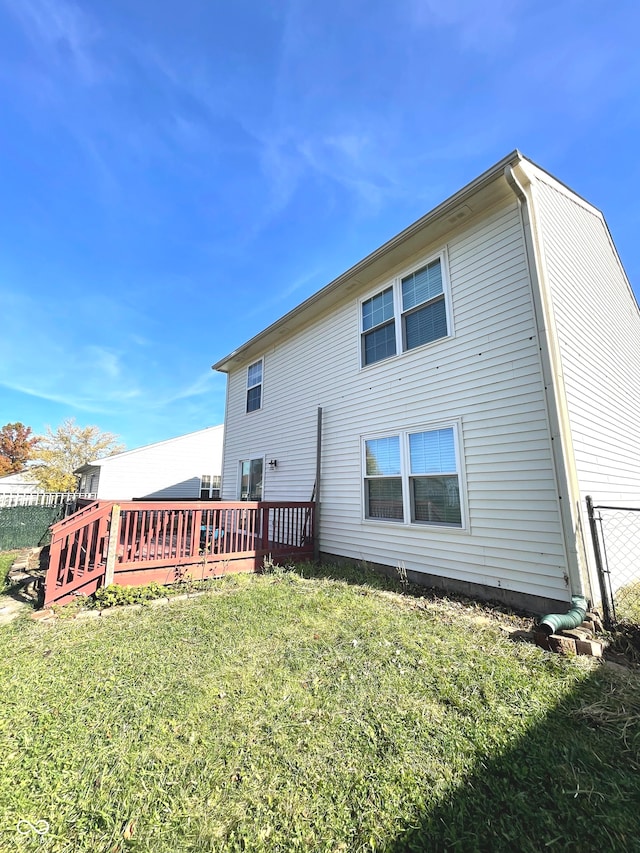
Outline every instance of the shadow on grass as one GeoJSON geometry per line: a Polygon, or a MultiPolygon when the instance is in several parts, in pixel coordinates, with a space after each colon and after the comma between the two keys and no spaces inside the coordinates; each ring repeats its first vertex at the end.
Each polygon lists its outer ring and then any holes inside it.
{"type": "MultiPolygon", "coordinates": [[[[629,853],[640,850],[640,675],[629,670],[614,669],[604,665],[585,677],[579,688],[565,695],[559,704],[512,746],[497,754],[489,750],[478,755],[474,770],[460,787],[416,817],[413,826],[379,849],[390,853],[409,851],[457,851],[461,853],[523,853],[543,851],[629,853]]],[[[304,576],[323,577],[434,600],[455,601],[478,609],[486,607],[511,615],[525,616],[498,604],[478,602],[421,586],[402,584],[398,578],[385,576],[366,566],[352,565],[305,565],[304,576]]],[[[565,660],[551,656],[548,665],[561,667],[567,665],[565,660]]],[[[430,802],[430,792],[424,791],[424,803],[430,802]]]]}
{"type": "Polygon", "coordinates": [[[406,851],[492,851],[564,851],[607,851],[625,853],[640,851],[640,680],[629,673],[620,675],[599,669],[584,681],[580,689],[566,696],[560,703],[511,748],[498,755],[479,756],[475,770],[460,788],[431,810],[417,816],[414,826],[384,848],[388,853],[406,851]]]}

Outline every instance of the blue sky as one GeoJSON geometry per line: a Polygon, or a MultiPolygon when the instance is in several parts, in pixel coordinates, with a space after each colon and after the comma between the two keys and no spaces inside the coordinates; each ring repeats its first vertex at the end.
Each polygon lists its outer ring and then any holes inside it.
{"type": "Polygon", "coordinates": [[[640,3],[555,0],[366,0],[291,0],[180,0],[0,0],[0,424],[21,420],[39,433],[68,417],[117,433],[129,449],[218,423],[224,418],[225,378],[209,367],[516,147],[603,210],[631,282],[640,294],[640,50],[640,3]]]}

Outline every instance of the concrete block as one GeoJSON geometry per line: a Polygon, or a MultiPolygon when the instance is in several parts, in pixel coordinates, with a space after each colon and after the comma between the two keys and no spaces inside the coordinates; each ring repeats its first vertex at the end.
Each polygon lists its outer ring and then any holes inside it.
{"type": "Polygon", "coordinates": [[[571,637],[567,637],[557,634],[553,634],[548,637],[549,647],[551,651],[567,656],[576,656],[576,640],[571,637]]]}
{"type": "Polygon", "coordinates": [[[31,618],[37,621],[41,621],[55,618],[55,612],[51,609],[43,609],[36,611],[32,614],[31,618]]]}
{"type": "Polygon", "coordinates": [[[134,611],[139,611],[143,608],[141,604],[134,604],[128,605],[117,606],[106,608],[100,611],[101,616],[108,616],[117,613],[125,611],[131,612],[134,611]]]}
{"type": "Polygon", "coordinates": [[[169,603],[169,598],[165,597],[159,597],[161,598],[151,599],[145,602],[144,606],[150,608],[155,608],[163,606],[169,603]]]}
{"type": "Polygon", "coordinates": [[[588,640],[592,638],[593,634],[580,626],[572,629],[564,629],[560,632],[562,636],[571,637],[576,640],[588,640]]]}
{"type": "Polygon", "coordinates": [[[594,623],[596,633],[604,630],[603,624],[600,615],[594,612],[590,611],[585,614],[585,620],[594,623]]]}
{"type": "Polygon", "coordinates": [[[549,643],[549,637],[544,631],[536,630],[534,632],[534,641],[536,645],[547,651],[552,651],[549,643]]]}
{"type": "Polygon", "coordinates": [[[100,618],[101,614],[100,610],[81,610],[76,614],[74,618],[75,620],[86,621],[94,619],[100,618]]]}
{"type": "Polygon", "coordinates": [[[590,640],[576,640],[576,652],[580,655],[588,655],[594,657],[600,658],[603,656],[603,652],[605,645],[602,641],[590,640]]]}

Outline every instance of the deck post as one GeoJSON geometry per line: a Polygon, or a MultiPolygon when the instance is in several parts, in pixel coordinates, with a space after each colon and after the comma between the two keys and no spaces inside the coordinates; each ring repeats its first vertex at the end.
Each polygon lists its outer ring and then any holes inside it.
{"type": "Polygon", "coordinates": [[[315,512],[313,516],[313,558],[315,563],[319,562],[320,556],[320,543],[319,539],[320,531],[320,501],[321,479],[322,428],[323,414],[322,408],[318,407],[317,414],[316,459],[315,498],[315,512]]]}
{"type": "Polygon", "coordinates": [[[119,538],[120,518],[120,505],[114,504],[112,508],[109,530],[109,537],[106,566],[104,584],[106,586],[113,584],[115,571],[115,563],[119,538]]]}
{"type": "Polygon", "coordinates": [[[261,546],[262,556],[268,555],[269,549],[269,507],[259,504],[260,519],[261,531],[260,529],[261,537],[261,546]]]}

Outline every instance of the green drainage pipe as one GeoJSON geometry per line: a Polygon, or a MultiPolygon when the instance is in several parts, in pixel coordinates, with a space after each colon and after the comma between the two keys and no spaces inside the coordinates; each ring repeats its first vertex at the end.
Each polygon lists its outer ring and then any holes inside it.
{"type": "Polygon", "coordinates": [[[588,605],[587,599],[582,596],[572,596],[572,607],[568,610],[566,614],[550,614],[543,617],[540,622],[540,628],[549,635],[554,633],[559,630],[565,630],[574,628],[579,625],[584,621],[588,605]]]}

